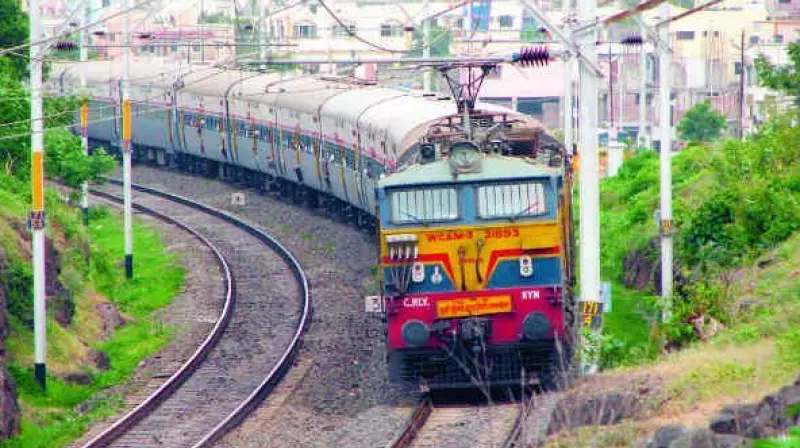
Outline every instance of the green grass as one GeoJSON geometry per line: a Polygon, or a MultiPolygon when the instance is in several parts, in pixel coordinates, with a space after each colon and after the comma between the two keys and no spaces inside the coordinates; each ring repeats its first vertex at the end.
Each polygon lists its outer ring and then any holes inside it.
{"type": "MultiPolygon", "coordinates": [[[[185,270],[178,266],[173,255],[165,253],[159,235],[153,230],[137,222],[135,226],[134,253],[134,279],[126,282],[121,262],[123,242],[121,217],[102,208],[92,210],[88,232],[91,251],[88,281],[119,308],[129,321],[107,340],[90,342],[90,347],[105,352],[110,358],[110,368],[106,371],[90,372],[93,381],[87,385],[67,383],[54,376],[48,376],[48,390],[44,392],[35,384],[29,362],[32,350],[32,332],[18,322],[11,322],[15,330],[7,342],[11,361],[10,370],[18,385],[19,397],[23,413],[23,424],[19,435],[0,444],[3,448],[64,446],[81,435],[92,421],[114,412],[122,402],[118,397],[107,397],[97,400],[91,397],[103,389],[128,379],[143,359],[157,352],[169,342],[172,330],[152,321],[151,313],[165,306],[179,293],[185,278],[185,270]],[[75,410],[79,403],[85,408],[82,413],[75,410]]],[[[49,324],[49,357],[54,362],[68,362],[63,358],[71,353],[66,344],[75,342],[75,337],[51,320],[49,324]]]]}

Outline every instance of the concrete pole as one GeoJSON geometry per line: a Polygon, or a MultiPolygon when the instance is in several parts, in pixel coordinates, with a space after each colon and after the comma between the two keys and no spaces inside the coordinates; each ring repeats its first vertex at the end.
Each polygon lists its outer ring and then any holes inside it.
{"type": "MultiPolygon", "coordinates": [[[[602,313],[599,309],[600,279],[599,250],[599,182],[597,144],[598,100],[598,82],[596,73],[583,62],[580,66],[579,110],[580,135],[579,160],[580,218],[580,245],[579,249],[580,259],[580,299],[583,305],[584,318],[591,318],[591,328],[598,338],[602,330],[602,313]]],[[[579,43],[582,55],[596,65],[597,61],[596,42],[597,32],[596,27],[580,36],[579,43]]],[[[582,22],[592,21],[596,19],[596,8],[597,0],[579,0],[579,16],[582,22]]],[[[590,364],[583,367],[588,374],[596,373],[598,369],[598,358],[588,360],[590,364]]]]}
{"type": "MultiPolygon", "coordinates": [[[[572,154],[574,149],[574,124],[573,120],[574,116],[573,105],[573,88],[575,65],[574,58],[569,54],[564,61],[564,93],[562,99],[562,108],[564,128],[564,142],[568,154],[572,154]]],[[[572,38],[572,32],[568,24],[563,31],[568,40],[572,38]]],[[[569,0],[564,0],[567,5],[569,0]]]]}
{"type": "MultiPolygon", "coordinates": [[[[265,61],[267,57],[266,52],[266,48],[265,44],[266,38],[266,33],[264,19],[264,13],[265,9],[264,4],[264,0],[259,0],[258,7],[258,12],[257,17],[258,23],[259,53],[259,57],[261,61],[265,61]]],[[[263,63],[259,66],[261,70],[266,70],[266,65],[267,64],[263,63]]],[[[328,45],[330,46],[330,42],[328,45]]]]}
{"type": "MultiPolygon", "coordinates": [[[[129,26],[130,14],[125,14],[123,20],[123,71],[121,87],[122,107],[122,144],[123,166],[123,189],[124,211],[124,249],[125,257],[124,261],[126,278],[133,279],[133,233],[132,229],[131,156],[131,111],[129,93],[129,84],[131,43],[129,26]]],[[[126,9],[133,9],[133,0],[124,0],[126,9]]]]}
{"type": "MultiPolygon", "coordinates": [[[[673,226],[672,215],[671,166],[672,127],[671,122],[671,101],[670,96],[671,88],[671,54],[663,48],[659,48],[660,112],[660,132],[661,136],[660,155],[660,175],[661,229],[662,295],[665,307],[662,317],[663,321],[667,321],[671,318],[672,310],[673,259],[672,230],[673,226]]],[[[660,28],[660,38],[667,46],[669,42],[669,33],[668,24],[666,23],[660,28]]],[[[670,18],[669,4],[665,2],[660,6],[660,17],[662,21],[670,18]]]]}
{"type": "MultiPolygon", "coordinates": [[[[646,102],[647,96],[647,72],[646,67],[647,55],[646,48],[643,44],[640,48],[639,59],[640,70],[639,103],[639,124],[638,135],[639,145],[647,147],[649,146],[650,139],[646,136],[647,116],[647,106],[646,102]]],[[[643,24],[640,27],[640,32],[641,36],[646,36],[646,30],[643,24]]]]}
{"type": "MultiPolygon", "coordinates": [[[[29,218],[32,231],[33,283],[35,356],[34,361],[34,378],[44,390],[46,386],[46,321],[45,256],[45,214],[44,191],[44,153],[42,87],[43,65],[42,58],[43,48],[42,44],[33,44],[30,49],[31,126],[32,130],[31,136],[32,200],[32,210],[29,218]]],[[[39,0],[30,0],[30,42],[37,42],[42,36],[41,12],[39,0]]]]}
{"type": "MultiPolygon", "coordinates": [[[[88,32],[83,28],[80,32],[80,58],[81,64],[79,65],[81,92],[83,98],[80,113],[80,125],[82,148],[85,153],[89,156],[88,133],[88,111],[86,81],[85,63],[88,59],[88,32]]],[[[88,182],[83,182],[82,187],[81,207],[84,225],[88,225],[88,209],[89,205],[88,196],[88,182]]],[[[85,27],[88,23],[89,9],[89,2],[87,1],[84,9],[81,14],[81,27],[85,27]]]]}
{"type": "MultiPolygon", "coordinates": [[[[429,58],[431,54],[431,47],[430,49],[431,42],[430,35],[431,27],[430,20],[425,19],[422,24],[423,30],[423,47],[422,52],[423,58],[429,58]]],[[[428,92],[432,91],[431,90],[432,67],[425,70],[423,77],[423,91],[428,92]]]]}

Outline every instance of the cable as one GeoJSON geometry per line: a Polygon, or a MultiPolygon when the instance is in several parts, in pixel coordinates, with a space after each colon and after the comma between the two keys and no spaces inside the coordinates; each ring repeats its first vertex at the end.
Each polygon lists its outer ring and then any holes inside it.
{"type": "MultiPolygon", "coordinates": [[[[157,0],[142,0],[140,3],[130,8],[119,11],[104,18],[76,28],[69,32],[76,32],[84,30],[87,30],[92,27],[128,13],[136,9],[149,4],[157,0]]],[[[22,49],[28,48],[35,45],[42,45],[63,38],[62,34],[58,34],[51,37],[29,42],[0,50],[0,56],[6,55],[7,53],[22,49]]]]}
{"type": "Polygon", "coordinates": [[[373,48],[394,54],[395,53],[399,53],[406,54],[410,52],[406,50],[392,49],[381,45],[375,44],[368,40],[363,38],[353,31],[331,10],[324,0],[317,0],[318,2],[339,25],[352,37],[373,48]]]}

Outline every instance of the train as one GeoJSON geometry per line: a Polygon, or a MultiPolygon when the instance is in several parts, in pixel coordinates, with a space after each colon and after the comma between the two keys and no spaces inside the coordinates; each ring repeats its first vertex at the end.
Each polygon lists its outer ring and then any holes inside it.
{"type": "MultiPolygon", "coordinates": [[[[553,385],[557,373],[574,358],[576,322],[571,162],[565,147],[533,118],[499,105],[477,101],[475,89],[465,88],[458,73],[474,67],[450,67],[451,95],[385,87],[349,76],[241,70],[211,65],[170,64],[133,59],[129,78],[133,157],[136,162],[153,164],[243,183],[261,190],[276,191],[299,204],[325,208],[331,216],[351,222],[378,237],[377,273],[381,287],[377,308],[383,319],[387,368],[391,381],[430,390],[486,386],[553,385]]],[[[47,84],[59,95],[88,95],[88,135],[91,147],[102,145],[118,153],[122,131],[121,66],[111,60],[57,66],[47,84]],[[79,87],[82,70],[89,87],[79,87]]]]}

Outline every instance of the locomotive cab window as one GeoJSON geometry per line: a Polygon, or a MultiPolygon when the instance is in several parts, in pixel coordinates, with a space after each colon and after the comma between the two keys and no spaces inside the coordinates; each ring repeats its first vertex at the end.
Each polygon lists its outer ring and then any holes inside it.
{"type": "Polygon", "coordinates": [[[487,185],[478,187],[477,191],[478,199],[478,217],[483,219],[535,217],[547,214],[545,181],[531,181],[529,182],[487,185]]]}
{"type": "Polygon", "coordinates": [[[449,221],[458,220],[458,194],[455,187],[441,187],[439,188],[430,188],[395,191],[391,193],[392,220],[393,224],[402,224],[449,221]]]}

